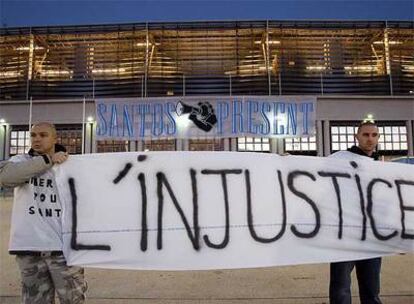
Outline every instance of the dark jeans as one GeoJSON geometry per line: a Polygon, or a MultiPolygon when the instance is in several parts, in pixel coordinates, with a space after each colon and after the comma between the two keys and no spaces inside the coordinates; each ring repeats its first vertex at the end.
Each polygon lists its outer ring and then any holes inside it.
{"type": "Polygon", "coordinates": [[[379,297],[380,289],[380,280],[381,258],[374,258],[372,259],[354,261],[331,263],[330,268],[330,283],[329,292],[330,304],[351,304],[352,300],[351,295],[351,273],[355,265],[359,288],[359,292],[361,304],[380,304],[382,303],[379,297]]]}

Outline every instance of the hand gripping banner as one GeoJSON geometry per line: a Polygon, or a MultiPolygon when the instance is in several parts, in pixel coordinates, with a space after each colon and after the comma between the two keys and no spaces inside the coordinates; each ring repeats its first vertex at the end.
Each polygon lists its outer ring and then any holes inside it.
{"type": "Polygon", "coordinates": [[[340,159],[252,153],[222,152],[131,152],[73,156],[65,163],[55,168],[56,179],[63,208],[63,234],[64,252],[69,264],[93,267],[131,269],[182,270],[260,267],[361,259],[414,251],[414,167],[406,164],[375,162],[367,158],[355,156],[348,159],[340,159]]]}

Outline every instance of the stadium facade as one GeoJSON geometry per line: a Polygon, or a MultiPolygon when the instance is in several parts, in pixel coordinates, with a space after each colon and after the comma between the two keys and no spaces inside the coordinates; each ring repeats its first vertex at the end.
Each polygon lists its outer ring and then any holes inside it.
{"type": "Polygon", "coordinates": [[[213,22],[149,23],[0,29],[0,160],[28,150],[29,144],[28,123],[36,121],[51,121],[57,126],[59,141],[68,147],[71,153],[159,150],[216,150],[303,154],[325,156],[337,150],[345,149],[354,143],[355,126],[367,116],[375,119],[380,126],[381,138],[378,150],[385,156],[413,156],[414,107],[414,21],[352,21],[224,21],[213,22]],[[127,98],[177,97],[177,96],[200,98],[239,96],[314,96],[316,100],[316,136],[290,138],[264,137],[167,139],[123,140],[96,140],[95,101],[102,99],[120,100],[127,98]]]}

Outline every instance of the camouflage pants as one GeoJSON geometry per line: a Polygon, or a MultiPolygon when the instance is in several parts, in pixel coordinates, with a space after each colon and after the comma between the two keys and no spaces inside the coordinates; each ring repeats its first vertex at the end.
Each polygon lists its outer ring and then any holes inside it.
{"type": "Polygon", "coordinates": [[[22,303],[27,304],[51,304],[55,303],[55,290],[57,293],[61,304],[81,304],[85,302],[85,294],[87,287],[84,277],[84,269],[79,267],[67,266],[64,256],[52,256],[46,257],[22,255],[17,255],[16,259],[20,269],[22,282],[22,303]]]}

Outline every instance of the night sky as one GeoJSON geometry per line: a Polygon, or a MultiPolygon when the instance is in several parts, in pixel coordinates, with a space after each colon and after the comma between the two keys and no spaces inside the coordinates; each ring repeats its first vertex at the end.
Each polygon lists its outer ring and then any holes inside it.
{"type": "Polygon", "coordinates": [[[164,0],[160,1],[128,0],[93,0],[78,1],[56,0],[0,0],[0,7],[1,27],[19,27],[57,25],[107,24],[122,23],[135,23],[157,21],[192,21],[215,20],[405,20],[414,21],[414,0],[361,0],[357,1],[329,0],[322,1],[306,0],[262,0],[250,1],[236,0],[204,1],[190,0],[184,1],[164,0]]]}

